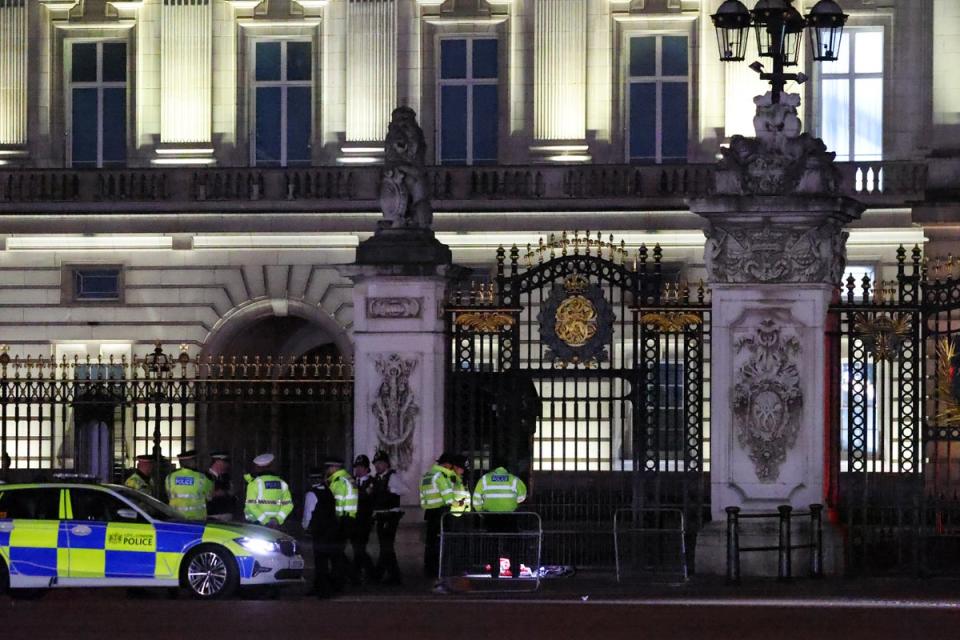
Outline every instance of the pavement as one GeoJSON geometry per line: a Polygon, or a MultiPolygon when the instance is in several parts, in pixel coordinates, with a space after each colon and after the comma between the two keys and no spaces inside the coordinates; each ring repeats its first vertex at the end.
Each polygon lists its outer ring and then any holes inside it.
{"type": "MultiPolygon", "coordinates": [[[[570,577],[543,579],[535,592],[517,592],[517,580],[453,581],[454,593],[434,594],[432,581],[420,576],[421,550],[416,534],[404,535],[399,548],[406,579],[402,587],[372,585],[352,588],[336,599],[320,601],[308,595],[307,584],[286,588],[275,599],[266,593],[243,591],[229,600],[202,603],[181,595],[173,599],[167,590],[79,589],[52,590],[36,601],[0,596],[0,640],[70,638],[243,638],[270,639],[362,637],[459,640],[486,639],[648,639],[815,640],[836,638],[842,640],[935,640],[960,638],[960,579],[874,578],[798,578],[782,583],[775,579],[745,578],[739,586],[727,585],[722,577],[694,576],[686,582],[634,577],[618,582],[612,573],[581,571],[570,577]]],[[[307,547],[304,554],[309,564],[312,558],[307,547]]]]}

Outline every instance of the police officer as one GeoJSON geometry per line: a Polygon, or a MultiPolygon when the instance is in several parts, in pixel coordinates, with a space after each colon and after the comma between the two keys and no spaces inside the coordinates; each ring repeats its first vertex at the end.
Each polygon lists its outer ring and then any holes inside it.
{"type": "Polygon", "coordinates": [[[230,457],[228,453],[223,451],[215,451],[210,454],[211,464],[206,474],[213,484],[213,496],[207,507],[209,517],[220,520],[227,521],[232,520],[236,507],[236,499],[232,493],[230,471],[230,457]]]}
{"type": "Polygon", "coordinates": [[[150,495],[154,494],[153,476],[154,464],[154,460],[153,456],[146,454],[136,455],[136,465],[132,474],[125,480],[124,485],[129,488],[150,495]]]}
{"type": "Polygon", "coordinates": [[[520,503],[525,501],[527,494],[526,486],[521,479],[509,472],[504,465],[498,463],[495,468],[480,478],[473,493],[473,507],[476,511],[488,513],[506,513],[515,511],[520,503]]]}
{"type": "Polygon", "coordinates": [[[451,512],[457,517],[472,510],[472,501],[470,491],[466,486],[463,479],[468,463],[466,456],[456,454],[451,456],[451,459],[456,476],[456,481],[453,487],[454,500],[451,506],[451,512]]]}
{"type": "Polygon", "coordinates": [[[399,523],[404,514],[400,506],[400,498],[408,493],[409,489],[391,466],[389,455],[381,450],[374,455],[373,463],[377,473],[372,482],[372,497],[373,515],[376,527],[379,549],[379,555],[374,571],[374,578],[387,584],[394,585],[403,584],[395,549],[395,542],[399,523]]]}
{"type": "Polygon", "coordinates": [[[247,483],[244,515],[247,521],[277,529],[281,527],[292,511],[293,507],[292,497],[286,482],[272,472],[271,468],[274,461],[274,455],[270,453],[263,453],[253,459],[254,468],[253,473],[243,476],[247,483]]]}
{"type": "Polygon", "coordinates": [[[359,580],[369,580],[373,578],[374,568],[373,562],[366,549],[373,524],[373,477],[370,472],[370,461],[366,455],[361,454],[356,457],[353,464],[353,475],[356,486],[358,501],[357,515],[350,538],[353,555],[353,571],[359,580]]]}
{"type": "Polygon", "coordinates": [[[312,594],[320,598],[329,598],[342,589],[346,562],[343,540],[340,536],[340,528],[334,496],[327,486],[325,469],[316,467],[310,470],[308,477],[310,488],[305,494],[303,511],[302,528],[311,535],[313,546],[315,571],[312,594]]]}
{"type": "Polygon", "coordinates": [[[181,453],[178,457],[180,468],[166,476],[165,486],[169,505],[183,515],[186,519],[204,521],[207,515],[206,504],[212,495],[213,485],[205,475],[196,470],[197,455],[193,449],[181,453]]]}
{"type": "Polygon", "coordinates": [[[353,584],[359,584],[359,578],[352,570],[352,566],[347,563],[344,551],[346,541],[350,539],[353,531],[358,509],[358,497],[353,480],[344,468],[344,462],[340,457],[330,456],[324,462],[326,483],[334,499],[336,513],[338,524],[338,539],[339,543],[338,552],[334,554],[333,561],[337,568],[334,572],[335,578],[341,582],[348,577],[353,584]]]}
{"type": "Polygon", "coordinates": [[[424,519],[426,523],[426,529],[424,553],[424,576],[430,578],[436,578],[439,573],[439,560],[441,525],[443,515],[449,511],[454,501],[454,488],[457,483],[457,474],[454,469],[453,454],[443,453],[432,467],[428,469],[421,479],[419,494],[421,507],[424,511],[424,519]]]}
{"type": "MultiPolygon", "coordinates": [[[[484,523],[489,533],[517,533],[517,520],[508,514],[514,512],[527,496],[526,486],[521,479],[509,472],[501,461],[495,461],[495,468],[480,478],[473,493],[473,508],[484,513],[484,523]]],[[[503,555],[503,541],[502,537],[498,542],[498,553],[496,558],[491,559],[491,575],[496,578],[502,575],[512,575],[520,578],[519,566],[511,571],[510,558],[503,555]]]]}

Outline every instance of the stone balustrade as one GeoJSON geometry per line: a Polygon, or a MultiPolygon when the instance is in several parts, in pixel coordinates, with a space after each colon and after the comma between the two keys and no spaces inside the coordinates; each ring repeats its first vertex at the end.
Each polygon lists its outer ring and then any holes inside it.
{"type": "MultiPolygon", "coordinates": [[[[378,211],[380,166],[329,166],[279,169],[170,167],[91,170],[12,168],[0,169],[0,213],[64,212],[64,203],[70,203],[69,212],[102,211],[149,211],[156,212],[252,210],[355,212],[378,211]]],[[[595,210],[599,207],[685,209],[685,198],[703,196],[713,188],[714,164],[656,165],[530,165],[463,167],[429,167],[429,181],[436,210],[535,210],[560,204],[569,210],[595,210]]],[[[839,162],[844,193],[872,207],[901,207],[922,198],[927,186],[927,165],[922,161],[839,162]]]]}

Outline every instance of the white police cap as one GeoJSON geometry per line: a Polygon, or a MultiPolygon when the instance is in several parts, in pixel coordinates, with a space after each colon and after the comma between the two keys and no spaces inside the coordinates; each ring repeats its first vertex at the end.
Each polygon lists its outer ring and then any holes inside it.
{"type": "Polygon", "coordinates": [[[272,453],[264,453],[255,457],[253,460],[254,465],[261,467],[269,466],[273,462],[275,458],[272,453]]]}

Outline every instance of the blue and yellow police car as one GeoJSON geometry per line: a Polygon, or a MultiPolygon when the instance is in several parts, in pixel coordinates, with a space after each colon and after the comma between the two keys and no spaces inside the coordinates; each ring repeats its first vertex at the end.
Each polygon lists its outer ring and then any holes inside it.
{"type": "Polygon", "coordinates": [[[187,521],[163,502],[123,486],[66,482],[11,485],[0,484],[0,590],[37,589],[68,587],[180,587],[199,599],[222,598],[244,585],[276,585],[301,582],[304,563],[293,538],[262,526],[216,522],[187,521]]]}

